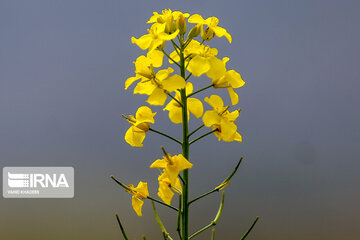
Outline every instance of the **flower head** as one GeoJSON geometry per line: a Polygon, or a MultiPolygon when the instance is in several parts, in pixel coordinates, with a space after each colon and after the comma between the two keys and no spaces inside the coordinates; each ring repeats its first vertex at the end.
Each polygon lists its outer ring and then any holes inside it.
{"type": "Polygon", "coordinates": [[[164,169],[164,173],[167,178],[169,179],[170,183],[172,186],[176,186],[176,179],[177,179],[180,172],[186,169],[192,168],[193,164],[192,164],[181,154],[173,156],[169,154],[168,154],[162,158],[157,160],[151,164],[150,168],[160,168],[164,169]]]}
{"type": "MultiPolygon", "coordinates": [[[[242,87],[245,83],[242,79],[240,74],[234,70],[229,70],[225,72],[225,73],[222,77],[215,79],[212,80],[213,85],[214,83],[214,88],[227,88],[231,99],[232,105],[236,105],[238,102],[238,96],[236,92],[235,93],[234,88],[238,88],[242,87]]],[[[225,65],[229,58],[226,57],[222,59],[225,65]]]]}
{"type": "Polygon", "coordinates": [[[179,28],[180,32],[181,30],[178,25],[174,22],[175,20],[188,18],[191,15],[188,13],[183,13],[179,11],[173,11],[169,9],[163,9],[160,15],[158,12],[153,12],[153,16],[151,17],[147,23],[156,23],[161,24],[165,26],[165,32],[169,34],[176,32],[179,28]]]}
{"type": "Polygon", "coordinates": [[[132,198],[132,205],[134,210],[138,216],[142,216],[142,207],[144,202],[140,199],[146,199],[149,195],[147,184],[148,183],[140,181],[137,186],[138,187],[134,188],[134,185],[131,184],[128,186],[129,190],[125,190],[128,192],[133,195],[132,198]]]}
{"type": "Polygon", "coordinates": [[[198,14],[193,14],[188,20],[189,23],[193,23],[197,24],[201,26],[203,40],[211,40],[213,36],[221,37],[225,36],[231,44],[232,38],[230,34],[223,28],[218,26],[219,20],[218,18],[214,17],[210,17],[205,20],[204,21],[203,17],[198,14]],[[207,27],[204,32],[203,30],[203,25],[207,25],[207,27]]]}
{"type": "Polygon", "coordinates": [[[213,110],[206,111],[203,117],[203,122],[206,127],[211,127],[218,130],[213,133],[218,137],[219,142],[221,140],[227,142],[237,141],[242,142],[242,137],[237,131],[237,127],[234,122],[239,115],[239,111],[236,110],[230,113],[228,110],[229,107],[224,107],[223,101],[220,96],[216,95],[211,95],[210,98],[205,97],[204,101],[213,107],[213,110]]]}
{"type": "MultiPolygon", "coordinates": [[[[163,110],[165,110],[169,111],[169,118],[174,124],[182,123],[182,108],[180,104],[177,102],[181,102],[181,96],[179,92],[176,92],[175,99],[177,100],[171,100],[166,106],[163,110]]],[[[195,117],[199,118],[202,116],[203,112],[203,105],[201,101],[195,98],[187,98],[187,103],[188,113],[187,115],[189,119],[189,110],[195,117]]],[[[186,93],[188,94],[192,93],[193,89],[193,87],[192,83],[188,82],[187,81],[186,88],[186,93]]]]}
{"type": "Polygon", "coordinates": [[[171,201],[174,195],[173,190],[181,194],[182,190],[182,186],[181,186],[179,178],[176,179],[175,184],[176,185],[171,185],[170,179],[169,179],[165,173],[164,173],[158,177],[159,184],[158,195],[163,201],[165,203],[169,205],[171,204],[171,201]]]}
{"type": "Polygon", "coordinates": [[[142,142],[144,141],[146,134],[150,127],[150,123],[154,123],[155,122],[153,117],[156,115],[156,111],[154,114],[152,111],[149,107],[145,106],[141,106],[137,111],[135,117],[131,115],[127,118],[128,122],[132,124],[132,125],[127,131],[125,134],[125,141],[132,146],[137,147],[141,147],[143,146],[142,142]]]}

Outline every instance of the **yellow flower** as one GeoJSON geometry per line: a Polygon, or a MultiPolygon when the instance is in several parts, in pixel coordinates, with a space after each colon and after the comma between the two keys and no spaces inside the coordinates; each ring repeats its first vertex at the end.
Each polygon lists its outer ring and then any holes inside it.
{"type": "Polygon", "coordinates": [[[142,216],[142,207],[144,202],[140,199],[146,199],[149,195],[147,184],[148,183],[140,181],[137,186],[138,187],[134,188],[134,185],[130,184],[128,187],[131,189],[126,191],[133,195],[132,198],[132,205],[134,210],[138,216],[142,216]]]}
{"type": "Polygon", "coordinates": [[[202,118],[205,126],[208,127],[213,126],[211,128],[219,130],[214,132],[215,136],[217,136],[219,141],[222,140],[226,142],[238,141],[241,142],[243,137],[237,132],[237,127],[234,122],[239,115],[239,111],[236,110],[232,112],[228,112],[228,107],[224,107],[223,101],[220,96],[216,95],[211,95],[210,98],[203,99],[214,108],[212,109],[214,110],[206,111],[202,118]]]}
{"type": "Polygon", "coordinates": [[[176,179],[177,179],[180,172],[186,169],[192,168],[193,164],[192,164],[181,154],[173,156],[169,154],[161,159],[156,160],[156,161],[151,164],[150,168],[163,168],[165,176],[169,178],[171,186],[176,186],[176,179]]]}
{"type": "Polygon", "coordinates": [[[158,62],[160,57],[156,55],[154,56],[150,55],[155,59],[152,60],[148,57],[142,56],[138,57],[134,64],[135,64],[135,69],[136,76],[128,78],[125,83],[125,89],[127,89],[131,84],[140,79],[141,80],[134,89],[134,94],[144,94],[149,95],[147,102],[152,105],[164,105],[167,98],[167,93],[175,91],[175,90],[185,88],[186,83],[184,79],[178,74],[170,75],[174,70],[170,67],[166,69],[161,70],[156,73],[153,68],[153,62],[158,62]]]}
{"type": "MultiPolygon", "coordinates": [[[[234,70],[230,70],[225,72],[225,74],[221,77],[217,79],[213,79],[212,82],[214,84],[214,88],[227,88],[229,94],[231,99],[232,105],[236,105],[238,102],[238,96],[235,92],[233,88],[238,88],[242,87],[245,83],[242,79],[240,74],[234,70]]],[[[224,64],[230,60],[226,56],[223,60],[224,64]]]]}
{"type": "Polygon", "coordinates": [[[169,9],[164,9],[166,10],[162,10],[162,14],[156,13],[158,12],[153,12],[153,16],[151,17],[147,23],[157,23],[165,25],[165,32],[169,34],[176,32],[178,30],[178,26],[175,24],[174,20],[176,20],[180,18],[187,18],[191,15],[188,13],[183,13],[179,11],[173,11],[169,9]]]}
{"type": "MultiPolygon", "coordinates": [[[[184,51],[184,54],[187,59],[188,65],[187,70],[193,74],[194,76],[198,77],[205,73],[209,78],[214,79],[219,78],[225,74],[226,70],[224,62],[214,56],[218,55],[218,50],[215,48],[210,48],[209,46],[200,44],[197,40],[192,40],[189,44],[184,51]]],[[[179,62],[180,58],[176,52],[172,52],[170,56],[173,60],[179,62]]],[[[170,59],[169,61],[171,64],[172,62],[170,59]]]]}
{"type": "MultiPolygon", "coordinates": [[[[165,110],[169,111],[169,118],[174,124],[182,123],[182,108],[177,101],[173,100],[171,100],[166,106],[163,110],[165,110]]],[[[201,101],[195,98],[187,98],[187,103],[188,113],[187,115],[189,119],[189,111],[197,118],[201,117],[203,113],[203,105],[201,101]]],[[[193,85],[189,82],[187,82],[186,87],[186,93],[189,94],[193,92],[193,85]]],[[[181,96],[179,92],[176,92],[175,99],[181,102],[181,96]]]]}
{"type": "Polygon", "coordinates": [[[175,32],[169,34],[165,32],[166,24],[162,24],[156,23],[152,25],[150,29],[148,29],[148,34],[146,34],[137,39],[134,37],[130,38],[132,43],[137,45],[143,50],[149,49],[149,53],[150,52],[158,48],[162,48],[166,41],[174,39],[178,34],[179,32],[178,28],[175,32]]]}
{"type": "Polygon", "coordinates": [[[205,29],[205,33],[201,35],[207,36],[206,37],[202,39],[207,40],[211,40],[211,38],[209,39],[206,38],[212,35],[214,35],[218,37],[222,37],[225,36],[231,44],[232,40],[232,38],[231,36],[224,28],[217,26],[219,22],[219,19],[215,17],[210,17],[205,20],[204,21],[203,17],[198,14],[193,14],[188,20],[189,23],[193,23],[197,24],[201,26],[201,29],[203,29],[202,25],[207,25],[207,28],[205,29]]]}
{"type": "Polygon", "coordinates": [[[146,135],[145,133],[149,130],[150,126],[150,123],[154,123],[155,122],[153,117],[156,115],[156,111],[154,114],[152,111],[149,107],[145,106],[141,106],[137,111],[135,117],[131,115],[129,116],[128,120],[132,125],[127,131],[125,135],[125,141],[129,144],[134,147],[141,147],[143,146],[142,142],[144,141],[146,135]]]}
{"type": "Polygon", "coordinates": [[[179,178],[176,179],[175,184],[176,185],[172,186],[170,180],[164,172],[163,174],[158,177],[159,184],[158,195],[163,201],[165,203],[169,205],[171,205],[171,201],[174,195],[172,189],[180,194],[182,193],[182,186],[181,186],[179,178]]]}

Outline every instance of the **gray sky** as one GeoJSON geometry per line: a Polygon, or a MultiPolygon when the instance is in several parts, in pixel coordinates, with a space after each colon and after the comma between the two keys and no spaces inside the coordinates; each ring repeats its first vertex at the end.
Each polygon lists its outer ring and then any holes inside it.
{"type": "MultiPolygon", "coordinates": [[[[249,239],[307,240],[338,239],[355,240],[359,237],[360,211],[359,173],[360,113],[356,103],[360,103],[359,94],[360,18],[358,1],[315,0],[311,1],[140,1],[0,1],[0,166],[75,166],[75,199],[0,199],[0,239],[14,240],[26,237],[30,239],[121,239],[113,214],[119,212],[132,239],[139,239],[143,232],[153,239],[160,236],[148,202],[144,207],[144,217],[138,218],[131,208],[129,195],[109,180],[109,175],[113,174],[129,184],[143,179],[153,184],[152,191],[156,195],[156,171],[147,167],[162,154],[158,146],[166,144],[170,152],[180,151],[178,147],[159,136],[148,134],[143,149],[132,148],[122,140],[128,126],[120,114],[133,114],[136,108],[144,104],[144,97],[124,90],[124,80],[134,74],[132,61],[143,52],[130,41],[131,36],[139,37],[146,33],[146,22],[153,12],[168,8],[193,14],[198,13],[205,17],[216,16],[233,37],[231,46],[226,39],[217,39],[211,44],[219,49],[219,57],[229,56],[231,60],[228,66],[240,72],[247,85],[238,90],[242,112],[238,120],[239,132],[243,135],[244,143],[220,143],[212,136],[191,148],[191,157],[195,165],[191,175],[192,187],[191,196],[196,196],[219,183],[235,164],[240,155],[246,159],[228,189],[224,213],[217,228],[217,235],[238,240],[256,215],[261,216],[261,220],[249,239]]],[[[214,196],[195,206],[192,215],[194,230],[207,224],[214,217],[220,195],[214,196]]],[[[157,128],[179,136],[179,127],[173,127],[159,106],[157,128]]],[[[206,86],[206,78],[200,78],[196,84],[206,86]]],[[[205,233],[198,239],[209,239],[209,233],[205,233]]],[[[199,96],[204,97],[220,91],[213,91],[199,96]]],[[[170,213],[161,210],[164,219],[170,213]]]]}

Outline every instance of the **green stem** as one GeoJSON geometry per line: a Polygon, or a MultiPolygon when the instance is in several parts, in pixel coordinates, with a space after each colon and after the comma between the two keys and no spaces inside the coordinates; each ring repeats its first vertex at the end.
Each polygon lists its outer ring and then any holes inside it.
{"type": "Polygon", "coordinates": [[[157,222],[162,232],[163,236],[165,240],[172,240],[172,239],[169,234],[166,230],[156,210],[154,202],[152,200],[152,205],[154,214],[157,222]]]}
{"type": "MultiPolygon", "coordinates": [[[[184,240],[188,240],[189,220],[189,203],[188,205],[189,197],[189,170],[185,169],[183,172],[183,177],[184,183],[183,183],[182,206],[182,219],[181,217],[182,223],[182,237],[184,240]]],[[[188,118],[186,90],[185,88],[180,90],[182,105],[183,103],[182,110],[182,117],[183,133],[182,152],[183,156],[189,161],[189,149],[190,143],[189,145],[188,130],[188,118]]],[[[181,48],[180,49],[180,71],[181,75],[185,80],[185,62],[183,50],[184,50],[184,46],[182,41],[180,41],[181,48]]]]}
{"type": "Polygon", "coordinates": [[[223,208],[224,204],[224,200],[225,192],[223,192],[222,195],[222,197],[220,205],[217,213],[213,221],[209,224],[193,234],[189,237],[189,240],[206,230],[217,224],[217,222],[219,219],[221,215],[223,208]]]}
{"type": "Polygon", "coordinates": [[[190,73],[185,79],[186,82],[192,75],[192,73],[190,73]]]}
{"type": "Polygon", "coordinates": [[[219,130],[217,129],[215,129],[211,131],[195,139],[189,143],[190,145],[203,138],[219,130]]]}
{"type": "Polygon", "coordinates": [[[253,228],[259,219],[259,216],[257,216],[250,228],[248,230],[241,239],[242,240],[246,239],[246,238],[253,228]]]}
{"type": "Polygon", "coordinates": [[[187,96],[188,97],[190,97],[196,94],[205,90],[214,86],[214,84],[210,84],[212,85],[209,85],[192,93],[187,96]]]}
{"type": "Polygon", "coordinates": [[[178,140],[164,133],[154,129],[150,128],[149,127],[149,131],[151,131],[157,133],[170,139],[182,145],[182,144],[183,143],[178,140]]]}
{"type": "Polygon", "coordinates": [[[163,48],[162,51],[173,63],[174,63],[178,66],[180,67],[180,65],[174,60],[170,57],[170,54],[169,56],[163,48]]]}
{"type": "Polygon", "coordinates": [[[203,124],[191,132],[188,136],[189,137],[195,133],[203,127],[206,125],[203,124]]]}
{"type": "Polygon", "coordinates": [[[169,93],[166,94],[169,96],[181,106],[182,106],[182,103],[169,93]]]}
{"type": "Polygon", "coordinates": [[[215,239],[215,228],[212,229],[211,240],[213,240],[215,239]]]}
{"type": "Polygon", "coordinates": [[[180,211],[178,209],[172,206],[158,200],[153,198],[154,197],[148,196],[147,198],[153,201],[168,207],[176,211],[180,211]]]}
{"type": "Polygon", "coordinates": [[[220,191],[218,189],[214,189],[210,191],[204,194],[203,194],[196,198],[190,201],[189,204],[190,204],[202,198],[215,192],[220,191]]]}
{"type": "Polygon", "coordinates": [[[176,230],[178,233],[180,240],[182,240],[181,230],[180,225],[181,218],[182,206],[182,199],[180,195],[179,196],[179,209],[177,217],[177,226],[176,230]]]}
{"type": "Polygon", "coordinates": [[[121,230],[123,236],[125,240],[128,240],[128,238],[122,225],[120,220],[117,213],[116,215],[115,213],[115,215],[117,219],[117,221],[121,230]]]}

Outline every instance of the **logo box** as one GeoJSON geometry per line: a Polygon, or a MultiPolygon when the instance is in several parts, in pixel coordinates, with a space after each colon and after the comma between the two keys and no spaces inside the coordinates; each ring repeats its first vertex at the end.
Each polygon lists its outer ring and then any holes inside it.
{"type": "Polygon", "coordinates": [[[74,198],[74,167],[3,167],[3,197],[6,198],[74,198]]]}

